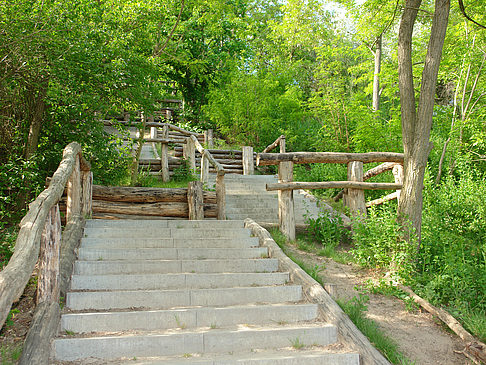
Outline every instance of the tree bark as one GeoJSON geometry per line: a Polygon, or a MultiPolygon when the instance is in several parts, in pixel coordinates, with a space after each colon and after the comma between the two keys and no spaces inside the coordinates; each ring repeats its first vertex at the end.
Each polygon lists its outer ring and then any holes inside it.
{"type": "Polygon", "coordinates": [[[399,203],[398,214],[405,231],[407,240],[411,243],[413,234],[417,237],[419,248],[420,244],[423,199],[422,194],[423,188],[423,181],[428,157],[431,149],[430,134],[437,77],[448,20],[450,5],[450,0],[436,0],[431,32],[422,78],[421,90],[418,102],[418,108],[416,108],[412,64],[412,38],[413,30],[421,0],[407,0],[400,24],[398,44],[399,79],[402,125],[402,135],[404,151],[404,181],[399,203]]]}

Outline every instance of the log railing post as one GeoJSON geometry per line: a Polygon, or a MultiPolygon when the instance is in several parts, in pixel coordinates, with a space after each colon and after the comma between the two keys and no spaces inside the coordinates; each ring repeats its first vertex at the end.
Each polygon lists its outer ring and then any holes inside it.
{"type": "Polygon", "coordinates": [[[209,129],[204,132],[204,141],[207,147],[208,148],[210,149],[214,147],[213,130],[211,129],[209,129]]]}
{"type": "Polygon", "coordinates": [[[60,216],[59,205],[57,204],[52,207],[47,216],[45,226],[41,236],[41,241],[39,263],[39,274],[36,300],[37,304],[44,302],[59,302],[59,296],[60,254],[61,232],[61,220],[60,216]]]}
{"type": "MultiPolygon", "coordinates": [[[[395,183],[403,184],[404,176],[404,172],[403,165],[399,164],[397,164],[393,167],[392,172],[394,176],[395,183]]],[[[400,196],[401,190],[397,190],[397,198],[398,204],[400,201],[400,196]]]]}
{"type": "Polygon", "coordinates": [[[69,222],[72,218],[81,214],[81,184],[80,161],[80,155],[75,157],[75,162],[73,170],[67,184],[67,195],[66,222],[69,222]]]}
{"type": "Polygon", "coordinates": [[[188,189],[187,196],[188,200],[189,216],[189,220],[204,220],[204,213],[203,190],[203,186],[202,182],[198,181],[191,181],[188,185],[188,189]]]}
{"type": "MultiPolygon", "coordinates": [[[[163,142],[161,142],[161,177],[163,182],[167,182],[170,180],[168,150],[168,144],[163,142]]],[[[164,125],[162,131],[162,138],[167,139],[168,139],[169,135],[169,130],[167,125],[164,125]]]]}
{"type": "MultiPolygon", "coordinates": [[[[347,188],[346,204],[350,209],[352,216],[366,216],[366,206],[364,194],[364,190],[359,189],[347,188]]],[[[352,161],[348,163],[348,181],[363,182],[363,161],[352,161]]]]}
{"type": "Polygon", "coordinates": [[[254,173],[254,160],[253,147],[249,146],[243,146],[242,149],[242,153],[243,173],[245,175],[253,175],[254,173]]]}
{"type": "MultiPolygon", "coordinates": [[[[285,235],[288,240],[292,241],[296,239],[295,228],[294,201],[293,200],[293,190],[278,190],[278,203],[279,227],[281,232],[285,235]]],[[[293,161],[284,161],[279,163],[279,169],[278,173],[279,177],[279,182],[289,182],[293,181],[293,161]]]]}
{"type": "Polygon", "coordinates": [[[92,214],[92,194],[93,178],[93,174],[90,170],[80,172],[81,174],[82,195],[81,210],[81,214],[83,218],[91,218],[92,214]]]}
{"type": "Polygon", "coordinates": [[[220,220],[224,220],[226,219],[225,210],[225,191],[224,172],[218,172],[216,178],[216,185],[215,183],[217,206],[217,215],[218,215],[217,219],[220,220]]]}
{"type": "Polygon", "coordinates": [[[186,141],[184,153],[184,158],[189,161],[189,166],[192,173],[194,173],[196,170],[195,148],[195,144],[193,140],[189,137],[185,139],[187,140],[186,141]]]}
{"type": "Polygon", "coordinates": [[[201,176],[200,181],[205,185],[207,184],[209,177],[209,166],[210,162],[208,156],[207,157],[207,152],[206,150],[202,151],[204,152],[201,157],[201,176]]]}
{"type": "Polygon", "coordinates": [[[281,135],[279,139],[279,143],[280,153],[285,153],[286,151],[286,142],[285,135],[281,135]]]}

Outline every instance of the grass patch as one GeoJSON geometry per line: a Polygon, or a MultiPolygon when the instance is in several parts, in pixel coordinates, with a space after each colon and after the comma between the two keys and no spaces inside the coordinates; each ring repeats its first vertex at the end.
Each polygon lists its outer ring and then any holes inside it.
{"type": "Polygon", "coordinates": [[[17,363],[22,353],[22,344],[16,344],[18,345],[12,344],[5,344],[0,346],[0,364],[3,365],[12,365],[17,363]]]}
{"type": "Polygon", "coordinates": [[[411,365],[415,363],[409,359],[402,353],[400,351],[397,344],[390,338],[385,335],[374,321],[365,317],[364,313],[367,309],[366,303],[370,299],[365,295],[360,294],[359,298],[355,297],[348,301],[336,300],[345,313],[349,316],[352,321],[359,329],[370,341],[392,364],[401,365],[411,365]]]}

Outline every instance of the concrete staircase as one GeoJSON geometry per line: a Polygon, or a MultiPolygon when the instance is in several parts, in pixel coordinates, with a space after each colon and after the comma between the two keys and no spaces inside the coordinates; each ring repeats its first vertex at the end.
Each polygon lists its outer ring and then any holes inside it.
{"type": "Polygon", "coordinates": [[[278,261],[268,257],[268,253],[243,225],[243,221],[137,221],[123,220],[113,221],[93,220],[88,222],[79,252],[61,321],[60,335],[53,341],[52,364],[199,364],[209,365],[236,364],[240,365],[307,364],[359,365],[359,355],[352,353],[340,353],[336,328],[320,321],[317,306],[303,301],[301,286],[288,284],[289,274],[278,271],[278,261]]]}
{"type": "MultiPolygon", "coordinates": [[[[278,195],[276,191],[266,191],[266,184],[279,182],[275,175],[247,175],[225,174],[226,196],[226,214],[227,218],[236,220],[250,218],[260,223],[278,223],[278,195]]],[[[319,208],[314,200],[307,197],[305,193],[299,189],[294,192],[294,208],[296,224],[304,224],[307,217],[316,218],[319,212],[319,208]]],[[[210,175],[209,185],[213,187],[215,177],[214,175],[210,175]]]]}

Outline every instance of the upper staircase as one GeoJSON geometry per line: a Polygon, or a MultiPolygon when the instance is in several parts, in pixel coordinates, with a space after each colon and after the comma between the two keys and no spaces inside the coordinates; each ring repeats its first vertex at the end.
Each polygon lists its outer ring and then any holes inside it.
{"type": "Polygon", "coordinates": [[[301,286],[289,283],[289,273],[278,271],[278,260],[269,258],[267,249],[259,246],[258,239],[250,236],[242,221],[183,221],[89,220],[85,229],[61,321],[61,335],[53,342],[52,363],[57,364],[235,364],[300,364],[359,365],[359,354],[336,351],[337,330],[320,319],[317,305],[305,302],[301,286]]]}

